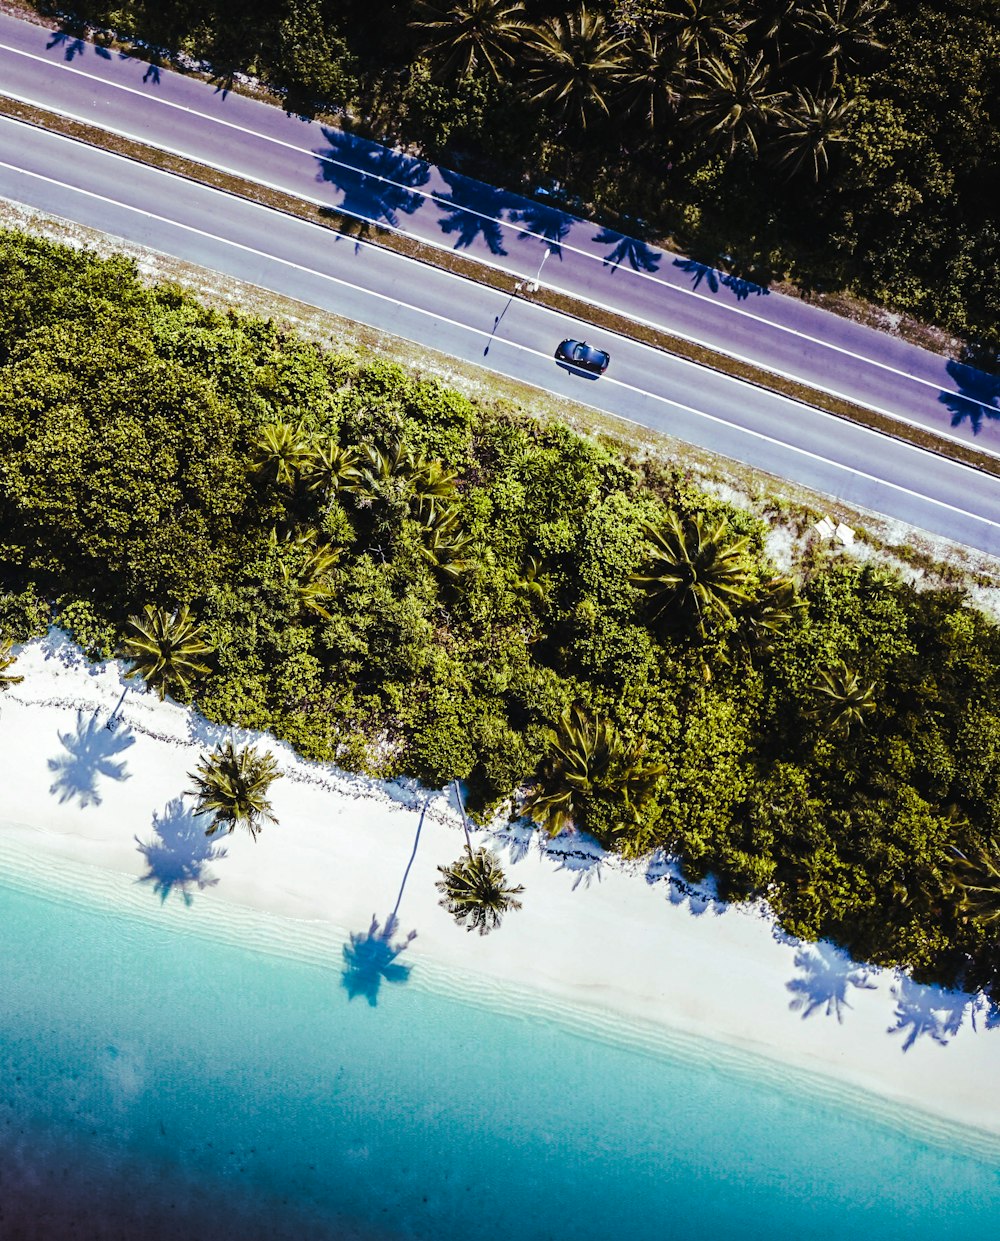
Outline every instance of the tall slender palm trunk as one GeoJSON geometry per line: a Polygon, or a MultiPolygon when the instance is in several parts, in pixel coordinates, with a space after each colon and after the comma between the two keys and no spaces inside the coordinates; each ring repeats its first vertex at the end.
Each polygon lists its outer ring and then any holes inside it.
{"type": "Polygon", "coordinates": [[[471,841],[466,814],[462,797],[459,781],[455,778],[454,785],[457,800],[460,811],[468,856],[472,859],[472,850],[471,841]]]}
{"type": "Polygon", "coordinates": [[[405,888],[418,848],[423,824],[427,809],[434,794],[430,793],[425,800],[421,811],[412,851],[405,870],[395,905],[388,919],[385,930],[385,935],[391,935],[398,921],[398,914],[405,888]]]}

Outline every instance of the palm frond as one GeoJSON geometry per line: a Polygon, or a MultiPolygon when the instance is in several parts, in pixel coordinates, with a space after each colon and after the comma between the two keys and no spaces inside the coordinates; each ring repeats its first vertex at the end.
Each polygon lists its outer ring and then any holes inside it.
{"type": "Polygon", "coordinates": [[[269,787],[280,774],[275,759],[270,752],[261,753],[249,746],[237,749],[230,740],[200,760],[194,773],[188,773],[194,787],[186,791],[197,798],[196,814],[212,816],[206,832],[209,837],[219,830],[231,833],[238,826],[244,826],[255,841],[263,820],[276,823],[271,803],[266,796],[269,787]]]}
{"type": "Polygon", "coordinates": [[[509,888],[499,860],[495,854],[481,846],[475,850],[469,849],[451,865],[437,867],[442,877],[435,885],[442,894],[440,905],[448,910],[459,925],[483,935],[499,927],[505,913],[522,908],[518,897],[524,890],[520,884],[509,888]]]}
{"type": "Polygon", "coordinates": [[[178,692],[187,699],[192,693],[191,678],[210,672],[209,667],[198,658],[211,653],[214,648],[206,639],[204,627],[195,620],[186,604],[172,612],[147,604],[142,615],[129,618],[128,624],[130,631],[124,638],[124,653],[131,666],[125,675],[127,680],[138,676],[150,687],[156,690],[161,701],[170,693],[178,692]]]}

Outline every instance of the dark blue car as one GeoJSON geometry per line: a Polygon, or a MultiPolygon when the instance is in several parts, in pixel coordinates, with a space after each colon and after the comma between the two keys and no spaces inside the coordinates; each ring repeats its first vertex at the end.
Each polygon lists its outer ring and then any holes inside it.
{"type": "Polygon", "coordinates": [[[570,365],[598,375],[603,374],[610,362],[610,357],[607,352],[597,349],[583,341],[568,339],[561,342],[556,351],[556,358],[570,365]]]}

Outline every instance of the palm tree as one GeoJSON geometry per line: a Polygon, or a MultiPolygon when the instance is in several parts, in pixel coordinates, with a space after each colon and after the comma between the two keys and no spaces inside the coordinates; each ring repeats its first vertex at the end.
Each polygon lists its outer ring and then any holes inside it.
{"type": "Polygon", "coordinates": [[[9,690],[11,686],[23,682],[24,677],[6,671],[16,663],[16,657],[12,653],[13,642],[9,637],[3,636],[0,639],[0,693],[9,690]]]}
{"type": "Polygon", "coordinates": [[[731,155],[742,146],[756,156],[758,149],[758,139],[766,122],[775,115],[784,97],[781,93],[770,90],[769,70],[763,63],[763,56],[759,54],[754,58],[739,57],[734,60],[713,56],[702,63],[692,78],[687,96],[689,124],[713,149],[731,155]]]}
{"type": "Polygon", "coordinates": [[[767,651],[772,646],[775,636],[803,609],[804,604],[797,596],[793,580],[783,576],[774,576],[762,584],[752,598],[738,611],[737,618],[738,624],[737,641],[746,656],[751,659],[755,654],[767,651]]]}
{"type": "Polygon", "coordinates": [[[293,489],[301,476],[310,469],[313,453],[310,437],[302,422],[292,423],[278,421],[267,425],[261,430],[254,445],[251,469],[271,483],[293,489]]]}
{"type": "Polygon", "coordinates": [[[659,22],[674,36],[677,46],[689,62],[699,65],[704,57],[717,53],[728,45],[736,31],[737,25],[732,0],[675,0],[673,6],[662,10],[658,14],[659,22]]]}
{"type": "Polygon", "coordinates": [[[863,685],[858,674],[849,668],[843,660],[838,660],[829,667],[819,669],[817,679],[808,687],[818,698],[811,712],[831,734],[847,736],[854,725],[864,725],[865,716],[875,711],[874,684],[863,685]]]}
{"type": "Polygon", "coordinates": [[[539,782],[522,802],[522,811],[553,836],[579,825],[588,795],[603,794],[620,803],[623,822],[634,822],[657,781],[667,769],[662,765],[645,761],[643,748],[638,742],[626,743],[613,723],[605,718],[589,714],[574,703],[562,712],[556,730],[549,733],[549,748],[539,782]]]}
{"type": "Polygon", "coordinates": [[[332,596],[334,587],[333,574],[343,549],[332,545],[318,542],[318,532],[312,528],[279,540],[276,529],[271,532],[271,544],[289,549],[280,561],[280,571],[284,585],[291,588],[296,597],[300,610],[307,611],[328,619],[330,615],[321,604],[332,596]]]}
{"type": "Polygon", "coordinates": [[[888,8],[887,0],[820,0],[819,4],[802,12],[800,25],[812,43],[810,51],[802,55],[801,59],[818,62],[829,75],[829,83],[835,86],[843,70],[848,70],[859,64],[871,50],[884,50],[884,45],[874,36],[873,27],[888,8]]]}
{"type": "Polygon", "coordinates": [[[845,141],[848,123],[854,108],[854,100],[845,98],[835,93],[813,96],[808,90],[796,88],[793,97],[776,114],[777,135],[769,144],[768,153],[772,162],[790,178],[807,169],[811,171],[813,180],[817,182],[828,172],[830,147],[845,141]]]}
{"type": "Polygon", "coordinates": [[[796,32],[801,29],[803,16],[802,0],[755,0],[750,9],[751,15],[738,28],[740,34],[745,35],[750,47],[754,49],[766,49],[769,55],[773,56],[779,66],[782,62],[782,35],[787,32],[796,32]]]}
{"type": "Polygon", "coordinates": [[[743,556],[750,539],[746,536],[733,541],[728,538],[728,521],[723,515],[710,530],[706,528],[704,515],[699,512],[685,522],[676,512],[669,512],[663,528],[646,523],[648,562],[644,573],[633,576],[633,580],[647,591],[654,606],[653,619],[673,610],[694,621],[698,633],[704,637],[708,618],[727,620],[732,617],[732,604],[746,602],[748,597],[745,587],[748,570],[743,556]]]}
{"type": "Polygon", "coordinates": [[[195,772],[188,775],[194,781],[194,788],[186,791],[197,798],[196,814],[211,814],[212,820],[205,834],[210,836],[220,829],[230,834],[238,826],[246,827],[255,841],[263,820],[277,822],[266,794],[270,786],[280,773],[271,752],[260,753],[250,745],[237,749],[231,741],[226,741],[206,757],[202,757],[195,772]]]}
{"type": "Polygon", "coordinates": [[[369,501],[376,500],[391,504],[408,503],[414,489],[413,478],[418,468],[418,461],[411,449],[400,441],[390,441],[382,448],[370,442],[362,445],[358,463],[359,476],[354,490],[369,501]]]}
{"type": "Polygon", "coordinates": [[[321,491],[328,496],[336,496],[341,492],[355,491],[361,478],[358,467],[358,454],[353,448],[341,447],[333,437],[328,437],[313,444],[311,454],[305,469],[308,491],[321,491]]]}
{"type": "Polygon", "coordinates": [[[455,582],[474,567],[473,554],[474,542],[470,535],[461,529],[457,514],[453,511],[441,514],[434,522],[425,528],[421,556],[448,581],[455,582]]]}
{"type": "Polygon", "coordinates": [[[544,571],[543,561],[530,553],[525,560],[519,575],[514,580],[514,591],[528,601],[542,603],[546,601],[552,589],[552,580],[544,571]]]}
{"type": "Polygon", "coordinates": [[[604,16],[590,11],[582,3],[576,11],[545,19],[530,31],[527,44],[528,58],[527,77],[530,102],[565,124],[574,123],[585,129],[590,118],[596,111],[609,115],[608,97],[622,67],[622,41],[609,31],[604,16]]]}
{"type": "Polygon", "coordinates": [[[211,671],[198,657],[211,653],[215,649],[206,641],[204,627],[195,620],[186,604],[172,612],[146,604],[143,615],[130,617],[127,623],[132,631],[123,638],[125,655],[132,665],[124,678],[131,679],[138,676],[150,687],[156,690],[161,702],[169,692],[186,699],[192,695],[191,677],[211,671]]]}
{"type": "Polygon", "coordinates": [[[410,27],[427,34],[420,52],[435,64],[433,77],[444,80],[467,77],[479,69],[487,68],[495,80],[500,81],[514,60],[513,53],[525,31],[525,11],[522,4],[508,0],[418,0],[410,27]]]}
{"type": "Polygon", "coordinates": [[[967,853],[953,846],[955,880],[959,894],[959,907],[969,916],[987,925],[1000,922],[1000,846],[994,838],[988,838],[967,853]]]}
{"type": "Polygon", "coordinates": [[[506,876],[496,855],[484,847],[473,850],[460,788],[456,780],[455,787],[465,838],[465,853],[451,865],[437,867],[442,877],[435,885],[442,894],[440,905],[448,910],[459,925],[483,935],[499,927],[505,913],[523,907],[517,898],[524,890],[522,885],[507,887],[506,876]]]}
{"type": "Polygon", "coordinates": [[[416,501],[413,516],[423,524],[431,527],[457,496],[456,480],[457,473],[446,468],[441,461],[417,457],[411,476],[416,501]]]}
{"type": "Polygon", "coordinates": [[[286,586],[291,586],[300,610],[328,619],[331,615],[322,604],[333,596],[334,586],[332,571],[339,559],[340,549],[324,545],[309,552],[296,573],[292,572],[287,564],[282,563],[281,568],[283,580],[286,586]]]}
{"type": "MultiPolygon", "coordinates": [[[[928,912],[938,918],[946,907],[953,907],[962,897],[961,865],[956,859],[967,860],[965,854],[954,846],[949,846],[942,854],[923,859],[919,868],[912,865],[912,860],[903,855],[904,861],[891,884],[892,900],[902,908],[910,909],[925,918],[928,912]]],[[[971,829],[968,818],[956,804],[941,808],[940,816],[952,836],[967,836],[971,829]]]]}
{"type": "Polygon", "coordinates": [[[663,36],[644,27],[638,34],[636,41],[628,44],[626,59],[620,74],[621,85],[619,100],[627,113],[641,119],[647,129],[654,132],[662,128],[672,115],[679,98],[678,60],[663,36]]]}

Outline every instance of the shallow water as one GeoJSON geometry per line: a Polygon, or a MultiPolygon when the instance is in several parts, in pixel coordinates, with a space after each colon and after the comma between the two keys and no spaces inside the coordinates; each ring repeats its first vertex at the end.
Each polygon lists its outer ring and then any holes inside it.
{"type": "Polygon", "coordinates": [[[161,906],[146,889],[110,879],[99,894],[65,883],[46,900],[10,873],[0,881],[0,1236],[6,1239],[203,1237],[357,1239],[493,1237],[539,1239],[681,1238],[708,1229],[744,1238],[864,1237],[868,1240],[961,1237],[993,1224],[1000,1201],[1000,1149],[987,1143],[977,1152],[947,1131],[910,1133],[905,1115],[871,1115],[853,1099],[814,1095],[795,1077],[706,1044],[684,1050],[631,1048],[627,1029],[610,1043],[561,1019],[464,998],[464,980],[433,973],[413,947],[410,978],[381,984],[374,1006],[347,996],[339,941],[293,944],[294,924],[272,938],[289,952],[269,952],[269,920],[247,916],[220,929],[180,903],[161,906]]]}

